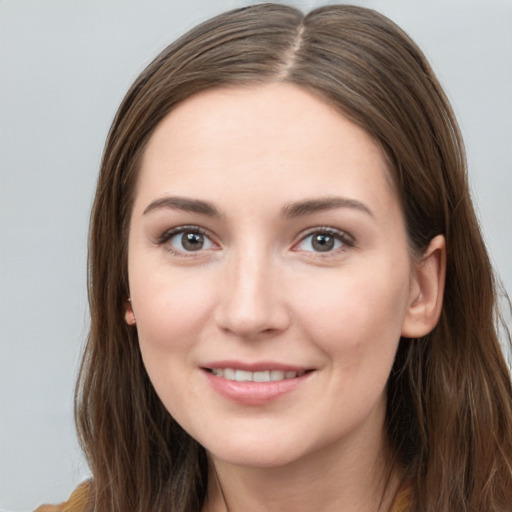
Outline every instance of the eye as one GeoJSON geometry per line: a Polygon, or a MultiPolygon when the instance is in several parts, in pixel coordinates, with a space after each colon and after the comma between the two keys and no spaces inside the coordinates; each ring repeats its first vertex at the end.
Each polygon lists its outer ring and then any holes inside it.
{"type": "Polygon", "coordinates": [[[215,246],[207,235],[199,227],[182,226],[165,233],[159,241],[160,244],[167,244],[172,252],[177,253],[187,253],[196,252],[211,249],[215,246]]]}
{"type": "Polygon", "coordinates": [[[325,253],[333,252],[346,246],[352,246],[353,242],[349,236],[345,233],[331,228],[325,228],[323,229],[319,229],[305,236],[295,247],[298,251],[325,253]]]}

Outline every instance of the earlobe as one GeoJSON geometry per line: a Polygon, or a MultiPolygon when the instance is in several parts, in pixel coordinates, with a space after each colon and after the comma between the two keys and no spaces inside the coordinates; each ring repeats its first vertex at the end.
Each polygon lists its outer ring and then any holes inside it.
{"type": "Polygon", "coordinates": [[[125,321],[128,325],[132,326],[136,324],[136,320],[131,303],[131,299],[129,297],[125,302],[125,316],[124,314],[125,321]]]}
{"type": "Polygon", "coordinates": [[[408,307],[402,328],[402,337],[416,338],[424,336],[430,332],[438,322],[442,308],[446,269],[446,243],[443,235],[438,235],[432,239],[420,262],[415,265],[408,307]]]}

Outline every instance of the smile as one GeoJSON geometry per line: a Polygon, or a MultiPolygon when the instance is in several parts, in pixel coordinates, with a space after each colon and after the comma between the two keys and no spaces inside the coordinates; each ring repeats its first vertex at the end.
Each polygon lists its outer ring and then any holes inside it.
{"type": "Polygon", "coordinates": [[[229,368],[216,368],[208,370],[216,376],[228,380],[240,382],[273,382],[300,377],[306,373],[306,371],[289,371],[277,370],[251,371],[229,368]]]}
{"type": "Polygon", "coordinates": [[[315,373],[315,369],[300,368],[277,364],[260,362],[253,364],[235,364],[226,362],[202,366],[201,368],[211,388],[225,398],[245,406],[258,406],[271,403],[280,398],[299,389],[306,384],[315,373]]]}

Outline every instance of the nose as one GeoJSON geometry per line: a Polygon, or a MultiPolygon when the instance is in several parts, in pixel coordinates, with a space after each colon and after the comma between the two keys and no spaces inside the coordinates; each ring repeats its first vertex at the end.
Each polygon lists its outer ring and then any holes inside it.
{"type": "Polygon", "coordinates": [[[234,254],[225,269],[225,279],[219,291],[220,299],[216,309],[216,322],[219,328],[226,332],[241,338],[250,339],[275,335],[287,329],[290,323],[290,314],[286,305],[286,299],[282,285],[282,274],[278,264],[262,251],[252,251],[247,248],[242,254],[234,254]]]}

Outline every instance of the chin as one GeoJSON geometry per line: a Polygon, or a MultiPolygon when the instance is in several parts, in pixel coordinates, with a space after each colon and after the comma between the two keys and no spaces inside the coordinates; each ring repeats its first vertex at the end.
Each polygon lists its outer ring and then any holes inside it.
{"type": "Polygon", "coordinates": [[[219,447],[215,446],[206,449],[213,461],[221,461],[236,466],[258,468],[275,468],[285,466],[301,458],[304,454],[295,447],[287,445],[283,440],[277,440],[273,443],[263,443],[261,438],[254,442],[247,443],[247,441],[236,443],[232,439],[223,443],[219,447]]]}
{"type": "Polygon", "coordinates": [[[290,454],[280,454],[265,452],[254,453],[254,451],[251,453],[223,454],[217,456],[211,452],[207,452],[213,461],[221,461],[230,465],[234,466],[259,469],[266,469],[284,467],[296,461],[298,458],[290,454]]]}

